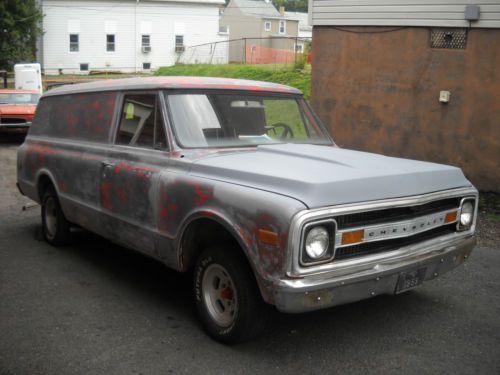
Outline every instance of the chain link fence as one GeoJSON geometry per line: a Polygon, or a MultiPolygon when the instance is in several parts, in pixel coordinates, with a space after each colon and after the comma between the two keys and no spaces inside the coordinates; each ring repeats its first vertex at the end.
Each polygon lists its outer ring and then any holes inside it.
{"type": "Polygon", "coordinates": [[[300,61],[310,63],[311,38],[289,37],[268,37],[264,38],[244,38],[203,44],[186,47],[185,50],[178,54],[177,63],[186,64],[225,64],[229,63],[250,64],[294,64],[300,61]]]}

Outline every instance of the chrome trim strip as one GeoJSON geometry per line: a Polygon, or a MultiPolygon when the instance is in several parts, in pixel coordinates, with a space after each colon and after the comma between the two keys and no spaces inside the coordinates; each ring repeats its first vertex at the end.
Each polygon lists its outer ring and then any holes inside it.
{"type": "MultiPolygon", "coordinates": [[[[395,251],[391,251],[354,258],[341,261],[333,261],[327,264],[315,265],[317,266],[303,267],[299,263],[301,244],[302,230],[303,226],[309,222],[330,218],[342,214],[372,211],[387,208],[401,207],[424,204],[436,200],[457,197],[464,197],[468,196],[472,198],[478,199],[478,192],[473,186],[461,188],[453,189],[416,196],[395,198],[368,202],[351,203],[337,206],[300,211],[292,218],[287,250],[286,271],[287,276],[293,278],[300,278],[307,275],[312,275],[337,270],[349,268],[407,254],[412,248],[412,246],[401,248],[395,251]]],[[[432,242],[438,242],[444,239],[457,238],[464,238],[474,233],[477,218],[477,203],[472,227],[468,230],[437,238],[432,242]]]]}
{"type": "Polygon", "coordinates": [[[0,128],[23,128],[30,127],[32,124],[32,122],[16,123],[6,123],[0,122],[0,128]]]}
{"type": "Polygon", "coordinates": [[[388,222],[371,226],[361,226],[337,231],[335,241],[336,248],[340,248],[350,246],[367,243],[392,239],[408,237],[434,229],[439,227],[457,222],[459,207],[453,209],[418,217],[408,220],[392,222],[388,222]],[[359,230],[364,230],[364,236],[362,240],[363,241],[342,245],[342,234],[359,230]],[[455,221],[445,222],[445,218],[448,213],[456,213],[455,221]]]}

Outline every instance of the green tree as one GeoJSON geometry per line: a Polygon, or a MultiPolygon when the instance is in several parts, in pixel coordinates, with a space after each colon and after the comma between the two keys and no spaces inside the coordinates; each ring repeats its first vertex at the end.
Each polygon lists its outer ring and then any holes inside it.
{"type": "Polygon", "coordinates": [[[306,0],[273,0],[273,3],[278,10],[280,6],[285,6],[285,10],[288,11],[308,12],[308,1],[306,0]]]}
{"type": "Polygon", "coordinates": [[[41,22],[43,15],[37,4],[37,0],[0,0],[0,69],[11,69],[14,64],[23,61],[34,61],[36,52],[36,41],[38,36],[42,34],[41,22]]]}

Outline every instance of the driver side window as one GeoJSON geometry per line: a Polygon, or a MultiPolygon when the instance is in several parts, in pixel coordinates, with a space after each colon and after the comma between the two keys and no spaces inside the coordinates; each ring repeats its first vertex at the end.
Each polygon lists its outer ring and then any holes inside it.
{"type": "Polygon", "coordinates": [[[159,97],[155,94],[136,94],[132,95],[125,95],[124,97],[118,133],[116,143],[118,144],[145,148],[166,149],[166,143],[163,119],[161,115],[159,97]]]}

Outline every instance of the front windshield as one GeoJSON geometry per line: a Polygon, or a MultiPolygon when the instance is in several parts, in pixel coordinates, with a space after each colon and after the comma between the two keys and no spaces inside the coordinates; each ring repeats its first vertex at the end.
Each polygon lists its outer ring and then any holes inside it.
{"type": "Polygon", "coordinates": [[[0,93],[0,104],[37,104],[40,98],[41,94],[31,93],[0,93]]]}
{"type": "Polygon", "coordinates": [[[186,93],[165,93],[166,99],[172,120],[175,134],[181,146],[190,148],[207,147],[227,147],[285,143],[332,144],[330,139],[316,121],[311,112],[302,99],[284,96],[257,94],[186,93]]]}

